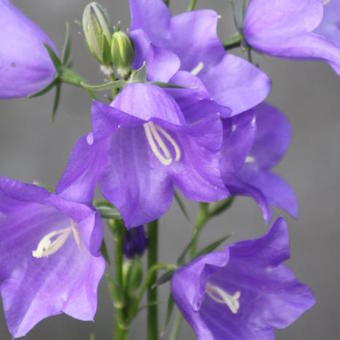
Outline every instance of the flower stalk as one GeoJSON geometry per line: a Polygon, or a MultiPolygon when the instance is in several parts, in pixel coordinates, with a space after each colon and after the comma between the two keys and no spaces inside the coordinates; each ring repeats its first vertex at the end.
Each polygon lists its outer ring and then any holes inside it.
{"type": "MultiPolygon", "coordinates": [[[[150,280],[148,284],[147,291],[147,301],[148,305],[147,316],[147,340],[158,340],[158,308],[157,304],[158,296],[158,288],[153,286],[157,279],[157,270],[151,273],[150,280]]],[[[157,264],[158,258],[158,222],[157,220],[148,224],[148,238],[149,242],[148,247],[148,271],[157,264]]]]}

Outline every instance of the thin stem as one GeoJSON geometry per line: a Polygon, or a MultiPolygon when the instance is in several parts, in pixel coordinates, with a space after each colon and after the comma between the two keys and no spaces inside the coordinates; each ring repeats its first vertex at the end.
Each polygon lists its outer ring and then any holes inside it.
{"type": "Polygon", "coordinates": [[[191,0],[191,1],[188,8],[189,11],[193,11],[195,9],[197,2],[197,0],[191,0]]]}
{"type": "MultiPolygon", "coordinates": [[[[148,305],[147,320],[147,340],[158,340],[158,308],[157,304],[158,296],[158,292],[157,287],[153,287],[153,286],[157,279],[157,271],[152,273],[150,282],[147,288],[147,301],[148,305]]],[[[158,258],[158,222],[157,220],[148,224],[148,271],[157,264],[158,258]]]]}
{"type": "Polygon", "coordinates": [[[176,316],[169,339],[170,340],[177,340],[179,336],[181,328],[183,321],[183,317],[181,313],[179,311],[176,316]]]}
{"type": "MultiPolygon", "coordinates": [[[[121,292],[123,292],[123,249],[125,230],[123,223],[115,220],[110,220],[109,224],[114,233],[115,247],[115,257],[114,261],[115,267],[115,281],[121,292]]],[[[124,325],[125,321],[124,302],[115,304],[115,316],[114,339],[117,340],[126,340],[128,336],[128,331],[124,325]]],[[[123,302],[125,297],[120,297],[123,302]]]]}

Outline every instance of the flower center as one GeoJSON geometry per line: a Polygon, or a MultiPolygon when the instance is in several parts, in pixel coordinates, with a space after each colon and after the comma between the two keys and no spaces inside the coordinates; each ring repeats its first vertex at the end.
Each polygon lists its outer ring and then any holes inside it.
{"type": "Polygon", "coordinates": [[[152,151],[157,158],[163,165],[167,166],[171,164],[174,160],[172,155],[168,147],[164,141],[163,138],[169,143],[170,143],[173,148],[175,155],[175,161],[178,162],[181,157],[181,151],[177,142],[173,139],[171,135],[161,127],[157,125],[152,122],[147,122],[149,123],[144,124],[144,129],[146,137],[152,151]]]}
{"type": "Polygon", "coordinates": [[[54,231],[47,234],[41,239],[36,249],[32,251],[32,256],[39,259],[41,258],[48,257],[58,252],[64,245],[70,236],[73,235],[75,241],[79,249],[81,249],[81,242],[79,233],[73,221],[70,227],[54,231]]]}
{"type": "Polygon", "coordinates": [[[240,304],[239,299],[241,295],[241,291],[237,291],[232,295],[229,294],[229,293],[217,286],[211,285],[213,284],[208,283],[206,287],[206,292],[212,300],[213,300],[218,303],[227,305],[233,314],[237,314],[239,310],[240,306],[240,304]]]}

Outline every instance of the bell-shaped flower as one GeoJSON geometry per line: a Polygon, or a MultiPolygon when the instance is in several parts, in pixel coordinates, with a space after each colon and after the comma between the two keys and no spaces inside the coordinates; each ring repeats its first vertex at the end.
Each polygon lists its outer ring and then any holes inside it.
{"type": "Polygon", "coordinates": [[[174,98],[163,89],[155,85],[137,83],[127,85],[109,106],[95,101],[92,107],[92,133],[80,139],[73,151],[66,171],[57,188],[58,193],[74,199],[85,198],[91,200],[97,180],[103,196],[118,208],[127,227],[139,226],[160,217],[170,206],[174,193],[174,187],[178,188],[185,196],[194,201],[209,202],[226,198],[229,194],[220,176],[219,155],[222,142],[222,124],[220,118],[215,114],[219,109],[211,103],[201,103],[199,108],[193,106],[193,110],[182,111],[174,98]],[[190,116],[204,116],[204,118],[191,120],[190,116]]]}
{"type": "Polygon", "coordinates": [[[269,55],[293,59],[314,60],[322,60],[328,62],[337,73],[340,74],[340,30],[339,26],[340,18],[340,0],[284,0],[278,1],[256,0],[251,0],[246,15],[243,28],[243,34],[248,44],[259,51],[269,55]]]}
{"type": "Polygon", "coordinates": [[[97,288],[104,271],[105,263],[99,251],[101,245],[103,229],[100,218],[95,211],[88,206],[74,201],[69,201],[47,191],[39,186],[27,184],[5,178],[0,178],[0,280],[2,300],[6,319],[9,330],[14,338],[25,336],[37,323],[48,317],[62,313],[81,320],[93,320],[97,305],[97,288]]]}
{"type": "Polygon", "coordinates": [[[217,35],[217,27],[219,15],[214,10],[197,10],[172,16],[169,9],[162,0],[130,0],[131,16],[130,33],[136,49],[135,68],[140,67],[145,60],[149,80],[161,81],[161,77],[177,70],[196,76],[204,87],[209,97],[218,103],[231,109],[233,115],[243,112],[255,106],[263,101],[269,93],[271,86],[270,80],[260,69],[243,59],[230,54],[226,54],[223,46],[217,35]],[[153,21],[157,17],[157,26],[153,21]],[[167,59],[167,66],[163,63],[167,59]]]}
{"type": "Polygon", "coordinates": [[[0,0],[0,20],[1,24],[0,37],[0,99],[23,97],[33,94],[41,90],[53,81],[56,72],[55,68],[44,45],[45,43],[55,50],[54,44],[40,28],[7,0],[0,0]]]}
{"type": "Polygon", "coordinates": [[[259,239],[239,242],[226,247],[224,252],[216,251],[200,257],[176,271],[171,281],[171,289],[175,301],[187,321],[195,331],[198,340],[274,340],[274,330],[288,327],[305,312],[314,305],[315,301],[312,293],[309,288],[299,282],[291,271],[282,263],[290,257],[289,250],[288,229],[284,220],[280,217],[265,236],[259,239]]]}
{"type": "Polygon", "coordinates": [[[255,108],[252,112],[244,113],[230,119],[224,119],[224,140],[222,149],[221,166],[221,172],[225,183],[232,194],[237,195],[244,195],[253,197],[259,205],[267,222],[270,220],[272,215],[270,207],[273,206],[283,209],[296,218],[299,210],[296,197],[290,186],[281,178],[271,171],[280,161],[283,157],[289,145],[291,137],[291,127],[286,117],[279,111],[269,104],[263,103],[255,108]]]}

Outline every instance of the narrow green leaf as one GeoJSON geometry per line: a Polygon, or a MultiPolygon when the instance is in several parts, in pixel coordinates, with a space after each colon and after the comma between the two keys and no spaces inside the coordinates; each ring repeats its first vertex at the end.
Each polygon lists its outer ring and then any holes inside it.
{"type": "Polygon", "coordinates": [[[53,63],[57,70],[58,71],[62,65],[62,63],[61,61],[54,51],[48,44],[44,43],[44,45],[53,63]]]}
{"type": "Polygon", "coordinates": [[[189,87],[187,87],[175,84],[167,83],[168,82],[163,82],[155,81],[157,82],[152,82],[152,84],[158,86],[162,88],[167,88],[180,89],[184,89],[189,87]]]}
{"type": "Polygon", "coordinates": [[[66,28],[65,39],[63,48],[62,53],[62,58],[63,64],[67,64],[68,61],[70,56],[71,50],[71,41],[70,26],[68,22],[66,22],[66,28]]]}
{"type": "Polygon", "coordinates": [[[103,240],[101,248],[101,253],[103,256],[105,260],[109,265],[110,263],[110,258],[109,256],[107,247],[105,241],[103,240]]]}
{"type": "Polygon", "coordinates": [[[186,246],[180,255],[177,260],[177,264],[180,265],[184,263],[185,262],[185,258],[187,254],[190,250],[193,243],[195,239],[193,237],[188,244],[186,246]]]}
{"type": "Polygon", "coordinates": [[[165,272],[165,273],[160,276],[154,284],[153,287],[156,287],[166,283],[171,280],[172,277],[175,271],[175,269],[172,269],[165,272]]]}
{"type": "Polygon", "coordinates": [[[199,251],[196,255],[195,258],[206,254],[211,252],[215,250],[227,240],[232,236],[230,235],[228,235],[210,244],[204,248],[199,251]]]}
{"type": "Polygon", "coordinates": [[[33,94],[28,97],[30,98],[34,98],[39,97],[45,94],[51,90],[58,82],[58,80],[56,77],[54,80],[43,89],[40,91],[33,94]]]}
{"type": "Polygon", "coordinates": [[[59,106],[61,91],[61,85],[59,82],[56,86],[56,90],[54,102],[53,106],[52,115],[52,122],[54,122],[57,111],[59,106]]]}
{"type": "Polygon", "coordinates": [[[189,222],[190,220],[190,218],[187,212],[186,208],[182,199],[176,190],[174,193],[175,199],[181,210],[184,215],[189,222]]]}
{"type": "Polygon", "coordinates": [[[174,307],[174,300],[172,294],[170,293],[168,298],[167,309],[165,321],[161,334],[161,336],[162,338],[165,334],[168,328],[169,324],[171,320],[172,315],[174,307]]]}
{"type": "Polygon", "coordinates": [[[209,218],[214,217],[219,215],[231,207],[233,203],[235,198],[233,197],[231,197],[227,199],[226,200],[214,203],[209,204],[208,208],[209,218]]]}
{"type": "Polygon", "coordinates": [[[95,334],[91,333],[90,336],[90,340],[96,340],[95,334]]]}

